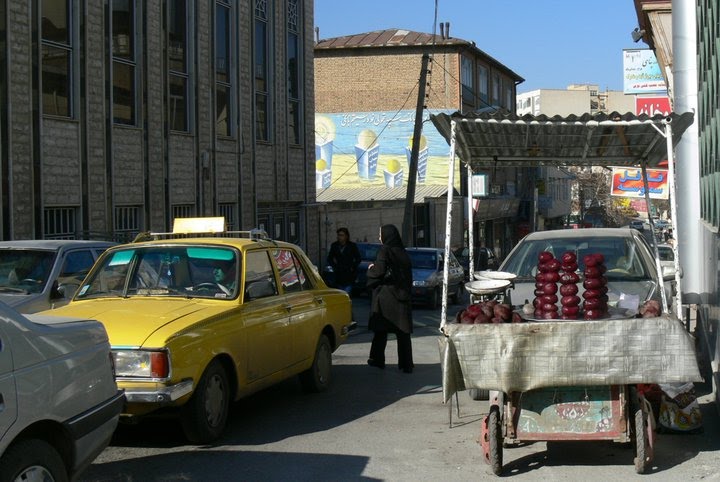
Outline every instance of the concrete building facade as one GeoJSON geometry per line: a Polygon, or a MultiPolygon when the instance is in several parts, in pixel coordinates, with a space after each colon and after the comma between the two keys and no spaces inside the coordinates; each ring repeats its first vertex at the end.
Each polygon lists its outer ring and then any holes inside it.
{"type": "MultiPolygon", "coordinates": [[[[360,124],[358,119],[380,119],[373,127],[380,132],[378,141],[382,149],[393,143],[399,147],[393,153],[405,158],[404,149],[412,135],[413,122],[408,121],[404,131],[387,129],[387,125],[397,127],[398,118],[414,119],[423,54],[430,56],[423,112],[423,136],[427,136],[434,152],[428,165],[428,179],[417,183],[414,200],[413,240],[405,240],[407,245],[428,246],[444,246],[446,226],[447,158],[449,148],[444,140],[436,142],[430,136],[437,133],[428,118],[431,112],[468,112],[480,109],[515,109],[516,86],[524,80],[509,68],[482,51],[473,42],[449,36],[449,24],[442,24],[440,34],[436,35],[399,29],[393,29],[319,40],[315,47],[315,86],[316,118],[333,118],[338,129],[335,151],[336,157],[342,136],[355,136],[347,127],[355,121],[359,128],[373,126],[360,124]]],[[[402,226],[407,189],[404,180],[401,188],[390,189],[356,178],[344,184],[333,171],[333,180],[325,187],[318,187],[317,200],[325,205],[326,245],[333,240],[337,227],[348,227],[354,239],[376,241],[379,225],[389,222],[402,226]]],[[[523,183],[523,174],[520,170],[500,168],[489,174],[490,193],[478,202],[483,206],[474,212],[476,245],[496,246],[500,254],[506,254],[518,237],[517,229],[523,183]]],[[[462,167],[457,170],[455,188],[461,196],[455,198],[452,244],[468,243],[465,239],[468,219],[466,170],[462,167]]],[[[378,171],[386,161],[380,153],[378,171]]],[[[348,143],[345,152],[349,157],[352,146],[348,143]]]]}
{"type": "Polygon", "coordinates": [[[143,231],[169,231],[174,217],[224,216],[229,229],[264,228],[275,238],[296,242],[317,256],[318,213],[313,182],[313,2],[309,0],[219,0],[212,1],[68,0],[19,2],[0,0],[0,114],[0,191],[3,201],[0,223],[1,239],[46,238],[106,238],[126,241],[143,231]]]}

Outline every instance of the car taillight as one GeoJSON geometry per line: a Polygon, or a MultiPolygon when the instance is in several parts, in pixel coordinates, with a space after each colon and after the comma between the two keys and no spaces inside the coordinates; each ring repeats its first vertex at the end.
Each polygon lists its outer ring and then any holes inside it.
{"type": "Polygon", "coordinates": [[[151,376],[154,378],[166,378],[169,373],[169,364],[166,352],[151,352],[150,366],[151,376]]]}

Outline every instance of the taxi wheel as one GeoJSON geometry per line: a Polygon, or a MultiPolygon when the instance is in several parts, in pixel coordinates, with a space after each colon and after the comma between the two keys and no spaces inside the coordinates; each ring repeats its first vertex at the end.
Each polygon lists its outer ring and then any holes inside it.
{"type": "Polygon", "coordinates": [[[226,372],[219,361],[213,360],[206,369],[189,401],[181,409],[181,422],[184,433],[188,440],[195,443],[208,443],[218,438],[224,430],[228,416],[230,398],[228,377],[226,372]]]}
{"type": "Polygon", "coordinates": [[[306,392],[324,392],[329,386],[332,361],[332,351],[330,343],[326,335],[321,335],[317,346],[313,363],[311,367],[300,375],[301,385],[306,392]]]}
{"type": "Polygon", "coordinates": [[[58,452],[46,442],[38,439],[30,439],[21,441],[10,447],[0,459],[0,481],[16,481],[37,480],[61,482],[68,480],[66,469],[63,460],[58,452]]]}

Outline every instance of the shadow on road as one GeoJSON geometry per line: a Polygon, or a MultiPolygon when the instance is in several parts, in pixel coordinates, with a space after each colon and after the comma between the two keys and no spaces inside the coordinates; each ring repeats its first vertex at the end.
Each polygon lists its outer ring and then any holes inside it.
{"type": "Polygon", "coordinates": [[[332,454],[323,454],[262,452],[214,449],[187,450],[107,463],[95,463],[85,472],[80,480],[100,482],[140,480],[185,480],[208,481],[237,480],[278,480],[311,481],[326,480],[329,472],[343,480],[373,481],[378,479],[361,476],[368,462],[369,457],[332,454]],[[148,467],[152,467],[152,474],[162,474],[162,478],[153,478],[148,476],[148,467]],[[147,474],[138,478],[137,474],[147,474]]]}

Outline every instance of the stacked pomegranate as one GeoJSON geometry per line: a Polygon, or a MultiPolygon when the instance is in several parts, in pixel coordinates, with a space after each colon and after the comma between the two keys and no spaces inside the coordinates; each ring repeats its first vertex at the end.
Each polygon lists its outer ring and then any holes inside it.
{"type": "Polygon", "coordinates": [[[604,275],[606,268],[603,255],[599,253],[585,255],[582,260],[585,265],[584,275],[585,279],[583,283],[585,290],[583,294],[583,315],[585,320],[592,320],[606,317],[608,313],[607,279],[604,275]]]}
{"type": "Polygon", "coordinates": [[[456,317],[455,322],[463,324],[471,324],[520,322],[524,321],[518,313],[514,312],[509,304],[504,304],[494,300],[471,304],[465,309],[459,312],[456,317]]]}
{"type": "Polygon", "coordinates": [[[561,272],[559,280],[561,285],[559,290],[561,297],[561,319],[567,320],[578,319],[580,311],[580,298],[577,294],[579,290],[577,284],[580,278],[576,272],[578,268],[576,253],[568,251],[561,256],[561,272]]]}
{"type": "Polygon", "coordinates": [[[540,319],[558,319],[557,294],[558,290],[557,283],[560,278],[560,274],[561,264],[559,260],[555,259],[552,253],[544,251],[538,254],[538,272],[535,278],[536,280],[533,304],[534,308],[534,317],[540,319]]]}

